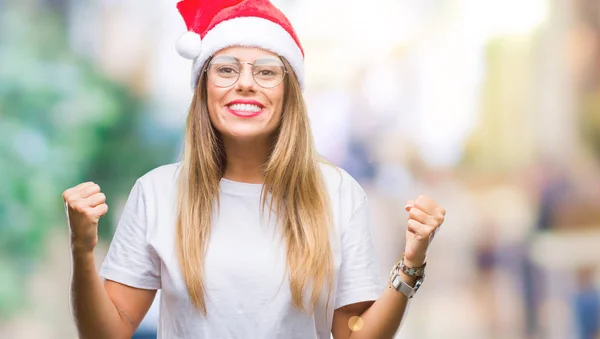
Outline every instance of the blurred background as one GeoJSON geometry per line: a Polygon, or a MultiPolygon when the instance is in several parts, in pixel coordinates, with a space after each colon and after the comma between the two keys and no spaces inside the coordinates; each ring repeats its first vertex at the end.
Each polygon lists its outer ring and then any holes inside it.
{"type": "MultiPolygon", "coordinates": [[[[307,88],[305,94],[319,152],[351,173],[369,192],[383,280],[403,249],[405,223],[404,202],[422,193],[435,197],[449,212],[429,254],[428,279],[413,302],[397,338],[524,339],[600,339],[600,7],[599,0],[373,0],[275,0],[296,27],[306,51],[307,88]]],[[[100,224],[102,240],[96,251],[100,265],[125,200],[136,178],[155,167],[178,160],[184,123],[192,93],[188,86],[191,63],[178,56],[173,44],[186,29],[175,8],[176,0],[18,0],[0,0],[0,338],[76,338],[69,307],[70,255],[61,191],[85,180],[100,183],[112,209],[100,224]]],[[[151,339],[158,311],[155,304],[136,336],[151,339]]]]}

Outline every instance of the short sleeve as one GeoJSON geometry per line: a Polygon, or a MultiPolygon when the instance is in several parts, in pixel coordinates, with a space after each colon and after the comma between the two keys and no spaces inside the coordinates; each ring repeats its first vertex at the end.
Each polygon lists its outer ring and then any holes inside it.
{"type": "Polygon", "coordinates": [[[373,234],[371,224],[369,206],[366,196],[363,200],[353,214],[349,222],[344,229],[341,235],[342,258],[338,280],[335,304],[335,309],[359,302],[377,300],[383,290],[381,282],[379,267],[375,250],[373,234]]]}
{"type": "Polygon", "coordinates": [[[138,180],[130,192],[108,251],[100,270],[100,275],[106,279],[115,281],[132,287],[144,289],[157,289],[161,288],[160,277],[160,260],[154,251],[148,244],[146,234],[147,226],[146,199],[141,182],[138,180]]]}

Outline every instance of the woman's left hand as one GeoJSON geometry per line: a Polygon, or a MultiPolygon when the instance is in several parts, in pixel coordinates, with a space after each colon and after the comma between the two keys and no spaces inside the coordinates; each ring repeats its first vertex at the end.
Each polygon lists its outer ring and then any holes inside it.
{"type": "Polygon", "coordinates": [[[415,201],[408,201],[404,209],[409,213],[408,224],[406,235],[406,241],[404,263],[410,267],[421,267],[425,262],[426,256],[428,248],[434,236],[444,221],[446,212],[439,204],[432,199],[421,194],[415,201]]]}

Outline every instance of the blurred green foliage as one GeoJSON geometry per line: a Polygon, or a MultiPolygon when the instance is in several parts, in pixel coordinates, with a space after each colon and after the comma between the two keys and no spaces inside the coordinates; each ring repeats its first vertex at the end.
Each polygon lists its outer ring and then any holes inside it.
{"type": "MultiPolygon", "coordinates": [[[[67,227],[61,195],[64,189],[89,180],[99,183],[109,199],[127,195],[137,177],[156,166],[171,161],[177,142],[177,134],[164,130],[148,116],[142,100],[124,86],[112,82],[95,69],[91,61],[69,50],[65,20],[61,13],[23,2],[0,10],[0,319],[8,317],[26,302],[26,278],[43,254],[45,237],[52,227],[67,227]]],[[[109,238],[114,228],[109,217],[101,220],[101,237],[109,238]]]]}
{"type": "Polygon", "coordinates": [[[597,89],[583,98],[583,102],[580,108],[582,113],[581,126],[582,134],[585,142],[589,144],[597,159],[600,159],[600,88],[597,89]]]}

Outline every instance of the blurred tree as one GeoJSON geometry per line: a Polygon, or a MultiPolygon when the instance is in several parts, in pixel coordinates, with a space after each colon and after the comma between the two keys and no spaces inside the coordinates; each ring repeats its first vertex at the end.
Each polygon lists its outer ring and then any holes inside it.
{"type": "MultiPolygon", "coordinates": [[[[11,3],[0,12],[0,288],[0,320],[9,316],[25,303],[26,275],[33,269],[44,249],[44,240],[51,227],[66,227],[61,195],[63,190],[82,181],[93,180],[103,185],[103,191],[110,197],[126,195],[137,177],[154,167],[171,159],[177,136],[169,133],[145,116],[141,98],[136,97],[126,88],[107,79],[88,61],[69,50],[64,17],[51,6],[28,1],[11,3]]],[[[104,227],[101,236],[108,237],[114,228],[109,219],[103,219],[104,227]]]]}

